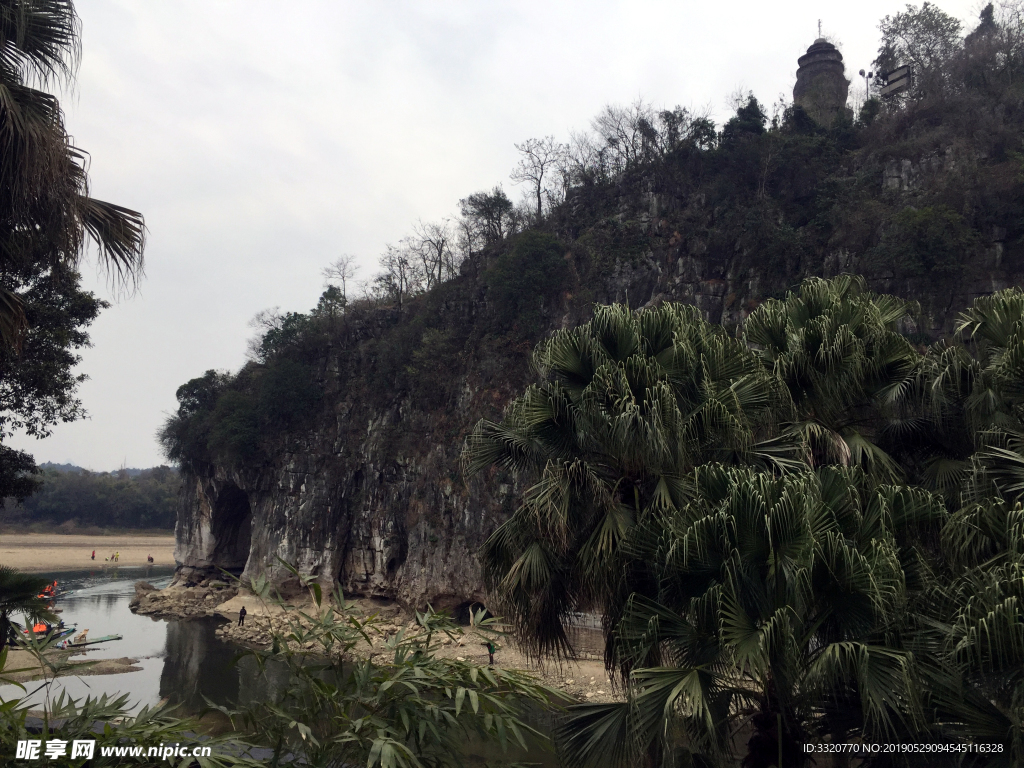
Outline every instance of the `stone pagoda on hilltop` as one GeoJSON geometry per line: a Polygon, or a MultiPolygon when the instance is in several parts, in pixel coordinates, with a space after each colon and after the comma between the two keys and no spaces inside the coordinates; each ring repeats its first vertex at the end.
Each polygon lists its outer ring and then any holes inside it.
{"type": "Polygon", "coordinates": [[[794,103],[800,105],[820,125],[831,126],[846,107],[850,81],[846,79],[842,55],[836,47],[821,36],[819,23],[819,36],[798,61],[797,78],[793,93],[794,103]]]}

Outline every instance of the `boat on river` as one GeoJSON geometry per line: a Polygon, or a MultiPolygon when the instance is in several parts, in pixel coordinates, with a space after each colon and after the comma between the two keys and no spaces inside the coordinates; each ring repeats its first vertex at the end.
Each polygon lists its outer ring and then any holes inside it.
{"type": "MultiPolygon", "coordinates": [[[[37,623],[31,627],[22,630],[22,635],[29,636],[42,640],[46,640],[53,638],[60,640],[74,634],[77,630],[77,625],[64,626],[63,623],[56,625],[52,625],[44,623],[37,623]]],[[[17,643],[12,640],[11,643],[12,647],[16,647],[17,643]]]]}
{"type": "Polygon", "coordinates": [[[124,639],[122,635],[115,634],[92,638],[87,638],[80,641],[71,640],[67,644],[67,648],[78,648],[116,640],[124,639]]]}

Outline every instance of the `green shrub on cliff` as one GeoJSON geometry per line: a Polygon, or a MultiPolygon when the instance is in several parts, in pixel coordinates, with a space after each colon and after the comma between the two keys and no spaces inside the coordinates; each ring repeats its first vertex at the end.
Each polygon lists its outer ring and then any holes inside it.
{"type": "Polygon", "coordinates": [[[955,284],[964,277],[964,265],[979,243],[978,234],[968,224],[963,217],[945,205],[919,207],[907,207],[894,216],[887,225],[879,243],[868,255],[865,262],[867,267],[882,271],[889,270],[892,277],[902,279],[929,276],[948,285],[955,284]]]}
{"type": "Polygon", "coordinates": [[[556,298],[568,285],[571,273],[565,250],[554,237],[541,232],[529,231],[518,236],[510,249],[501,252],[485,275],[488,293],[494,304],[492,319],[494,326],[502,330],[513,329],[521,336],[534,339],[544,325],[544,304],[556,298]]]}
{"type": "MultiPolygon", "coordinates": [[[[166,456],[172,461],[193,466],[220,462],[236,467],[243,467],[259,461],[267,454],[268,444],[289,430],[309,422],[321,403],[323,392],[312,367],[301,359],[293,359],[280,350],[289,350],[283,339],[286,335],[267,345],[279,351],[262,363],[251,363],[235,375],[211,371],[182,385],[177,392],[179,408],[177,413],[168,418],[158,435],[166,456]]],[[[296,332],[291,344],[301,342],[301,334],[296,332]]]]}

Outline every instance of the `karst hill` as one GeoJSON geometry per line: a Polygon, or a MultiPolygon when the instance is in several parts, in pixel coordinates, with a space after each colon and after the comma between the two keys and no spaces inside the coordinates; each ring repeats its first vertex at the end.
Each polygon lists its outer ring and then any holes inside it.
{"type": "Polygon", "coordinates": [[[917,301],[921,311],[903,332],[920,345],[950,333],[956,316],[976,297],[1020,283],[1024,273],[1024,47],[1022,29],[988,11],[975,30],[935,28],[919,41],[884,30],[878,69],[913,66],[911,86],[885,98],[873,97],[854,112],[845,105],[850,76],[836,47],[817,39],[804,55],[796,102],[772,112],[751,95],[723,125],[681,109],[657,111],[643,104],[603,110],[589,132],[562,146],[550,139],[524,143],[525,171],[547,162],[529,206],[516,207],[500,188],[467,196],[453,223],[417,229],[416,237],[388,251],[372,288],[359,300],[333,286],[310,313],[269,318],[247,365],[235,375],[210,372],[180,387],[180,409],[161,435],[169,457],[180,464],[185,481],[176,531],[182,579],[199,579],[219,568],[288,579],[278,557],[348,592],[456,609],[485,598],[475,552],[517,504],[518,486],[499,476],[465,480],[459,460],[465,437],[481,417],[498,417],[507,403],[533,380],[530,352],[550,331],[587,320],[595,303],[623,302],[635,309],[668,301],[690,304],[732,332],[763,299],[782,295],[805,277],[860,273],[872,289],[917,301]]]}

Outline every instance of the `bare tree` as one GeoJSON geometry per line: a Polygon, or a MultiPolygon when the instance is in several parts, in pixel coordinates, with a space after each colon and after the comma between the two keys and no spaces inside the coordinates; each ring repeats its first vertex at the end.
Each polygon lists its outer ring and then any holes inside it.
{"type": "Polygon", "coordinates": [[[407,297],[422,290],[425,276],[417,260],[416,254],[408,248],[404,240],[398,247],[388,244],[379,264],[385,270],[374,278],[375,289],[386,297],[396,301],[401,309],[407,297]]]}
{"type": "Polygon", "coordinates": [[[457,265],[453,247],[454,235],[449,221],[445,220],[440,223],[426,223],[419,221],[413,230],[413,234],[403,241],[411,251],[417,255],[420,261],[428,289],[454,276],[457,265]]]}
{"type": "Polygon", "coordinates": [[[558,164],[557,170],[563,186],[563,197],[571,186],[592,184],[604,175],[603,160],[601,149],[591,134],[584,132],[570,132],[570,139],[565,151],[558,164]]]}
{"type": "Polygon", "coordinates": [[[265,335],[272,330],[280,329],[284,320],[284,316],[280,311],[280,307],[275,307],[262,310],[256,313],[247,325],[256,331],[255,335],[247,341],[246,354],[247,359],[254,362],[265,362],[266,351],[263,345],[265,335]]]}
{"type": "Polygon", "coordinates": [[[644,161],[649,156],[653,127],[655,118],[651,106],[639,99],[628,107],[607,106],[592,120],[592,127],[598,135],[609,152],[613,173],[619,173],[644,161]]]}
{"type": "Polygon", "coordinates": [[[349,254],[343,254],[333,262],[321,271],[327,285],[334,285],[338,282],[340,282],[342,297],[347,300],[347,281],[353,280],[360,266],[356,263],[356,256],[349,254]]]}
{"type": "Polygon", "coordinates": [[[550,182],[555,170],[566,150],[565,145],[556,142],[553,136],[547,136],[541,139],[530,139],[514,146],[522,154],[519,163],[509,176],[515,184],[530,182],[536,201],[536,215],[538,222],[542,216],[543,195],[547,189],[545,185],[545,178],[550,182]]]}

